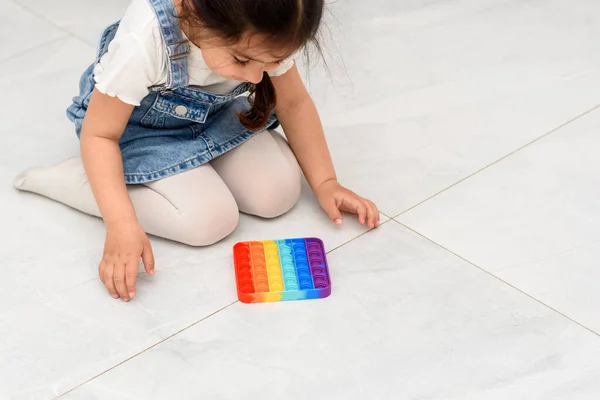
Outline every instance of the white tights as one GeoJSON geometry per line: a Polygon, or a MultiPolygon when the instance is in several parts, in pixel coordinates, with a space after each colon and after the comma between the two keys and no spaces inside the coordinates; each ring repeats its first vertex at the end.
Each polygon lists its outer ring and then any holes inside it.
{"type": "MultiPolygon", "coordinates": [[[[240,212],[271,219],[289,211],[299,199],[301,188],[301,173],[297,160],[283,137],[274,131],[266,131],[255,136],[245,143],[217,158],[210,163],[191,170],[150,183],[128,186],[129,194],[142,227],[147,233],[194,246],[204,246],[212,244],[228,236],[237,226],[240,212]]],[[[73,158],[51,167],[38,167],[27,170],[17,176],[14,183],[16,188],[40,194],[88,214],[100,217],[100,213],[92,192],[80,158],[73,158]]]]}

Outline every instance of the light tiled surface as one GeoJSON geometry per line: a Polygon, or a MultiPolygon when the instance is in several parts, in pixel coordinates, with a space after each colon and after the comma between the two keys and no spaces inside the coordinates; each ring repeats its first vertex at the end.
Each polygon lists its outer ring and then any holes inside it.
{"type": "Polygon", "coordinates": [[[354,220],[337,229],[327,220],[307,189],[299,205],[285,217],[271,222],[245,217],[235,235],[211,248],[194,249],[160,240],[152,240],[157,258],[157,277],[141,275],[137,299],[128,305],[109,298],[95,275],[104,235],[101,222],[44,199],[12,190],[11,177],[26,167],[53,163],[76,154],[79,145],[64,113],[83,69],[93,60],[96,39],[105,25],[119,18],[129,1],[0,0],[0,15],[10,15],[0,30],[0,146],[0,271],[0,399],[49,399],[69,391],[67,398],[85,399],[222,398],[305,398],[305,392],[320,388],[314,398],[493,399],[596,399],[600,396],[599,375],[600,322],[595,312],[600,303],[595,284],[598,244],[600,163],[597,156],[600,109],[584,114],[600,103],[600,51],[600,3],[593,1],[519,0],[389,0],[332,2],[328,25],[332,34],[323,38],[331,73],[313,66],[308,83],[320,109],[341,181],[376,202],[384,213],[396,218],[426,239],[392,221],[368,235],[354,220]],[[329,300],[248,306],[236,303],[230,249],[234,241],[307,235],[322,236],[330,252],[335,290],[329,300]],[[519,149],[550,131],[547,137],[519,149]]]}
{"type": "Polygon", "coordinates": [[[597,263],[600,255],[600,159],[597,154],[600,147],[600,109],[597,109],[536,143],[398,218],[401,222],[578,321],[600,333],[600,317],[597,311],[600,304],[600,292],[597,285],[600,279],[597,263]]]}
{"type": "Polygon", "coordinates": [[[346,67],[331,65],[336,83],[327,84],[316,76],[312,83],[318,103],[322,104],[331,145],[342,179],[378,202],[384,214],[396,215],[599,103],[597,89],[600,85],[600,56],[596,39],[600,34],[600,3],[592,0],[577,1],[572,5],[561,0],[511,1],[460,0],[456,1],[354,1],[339,3],[340,15],[348,17],[339,29],[344,38],[337,47],[343,49],[346,67]],[[385,176],[385,185],[372,177],[383,172],[385,176]],[[348,147],[347,142],[361,144],[348,147]]]}
{"type": "Polygon", "coordinates": [[[4,16],[3,22],[0,26],[0,62],[22,53],[36,49],[41,48],[55,40],[67,36],[67,34],[52,24],[26,11],[10,0],[0,0],[0,15],[4,16]]]}
{"type": "Polygon", "coordinates": [[[61,0],[58,2],[53,2],[42,0],[12,0],[34,13],[40,15],[51,21],[56,25],[83,41],[95,46],[99,37],[108,24],[114,23],[120,19],[129,4],[129,0],[61,0]]]}
{"type": "Polygon", "coordinates": [[[582,397],[599,392],[600,383],[591,383],[590,376],[600,374],[600,341],[598,337],[521,294],[428,241],[406,230],[396,223],[389,223],[329,256],[336,295],[320,302],[288,304],[246,305],[238,303],[74,391],[67,399],[199,398],[222,399],[254,398],[319,399],[396,399],[569,398],[571,387],[588,386],[579,388],[582,397]]]}

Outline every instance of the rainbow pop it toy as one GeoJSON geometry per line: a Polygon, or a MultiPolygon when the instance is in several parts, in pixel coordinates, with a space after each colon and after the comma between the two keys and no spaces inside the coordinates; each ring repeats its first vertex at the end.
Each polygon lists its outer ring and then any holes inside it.
{"type": "Polygon", "coordinates": [[[269,241],[238,242],[234,247],[234,263],[236,275],[237,289],[239,300],[245,303],[272,302],[324,298],[329,296],[331,292],[331,285],[323,242],[316,238],[300,238],[269,241]]]}

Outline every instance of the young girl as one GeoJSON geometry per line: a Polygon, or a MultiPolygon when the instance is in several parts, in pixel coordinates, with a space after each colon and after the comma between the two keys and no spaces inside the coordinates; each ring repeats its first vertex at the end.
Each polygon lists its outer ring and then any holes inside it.
{"type": "Polygon", "coordinates": [[[48,168],[34,168],[20,174],[14,181],[17,188],[46,196],[89,214],[103,218],[106,226],[106,242],[98,274],[113,297],[128,301],[135,296],[136,275],[140,256],[149,275],[154,274],[154,259],[147,233],[195,246],[211,245],[229,235],[237,225],[240,212],[271,218],[284,214],[298,202],[301,189],[301,169],[324,210],[337,225],[342,223],[341,211],[356,213],[361,223],[373,228],[379,225],[379,214],[375,205],[340,185],[337,180],[317,111],[302,82],[292,56],[315,38],[323,12],[323,0],[133,0],[122,20],[106,29],[101,40],[97,59],[84,73],[80,82],[80,92],[67,111],[81,142],[81,156],[48,168]],[[288,141],[273,130],[280,122],[288,141]]]}

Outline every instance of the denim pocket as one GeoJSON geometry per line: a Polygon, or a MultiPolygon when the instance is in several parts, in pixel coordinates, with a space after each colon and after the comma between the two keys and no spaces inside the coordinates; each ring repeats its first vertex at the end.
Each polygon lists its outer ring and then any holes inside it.
{"type": "Polygon", "coordinates": [[[170,91],[166,91],[157,94],[155,99],[152,105],[142,118],[141,123],[146,126],[155,128],[166,129],[174,129],[192,125],[194,123],[205,123],[212,106],[210,103],[204,103],[186,96],[170,91]]]}

